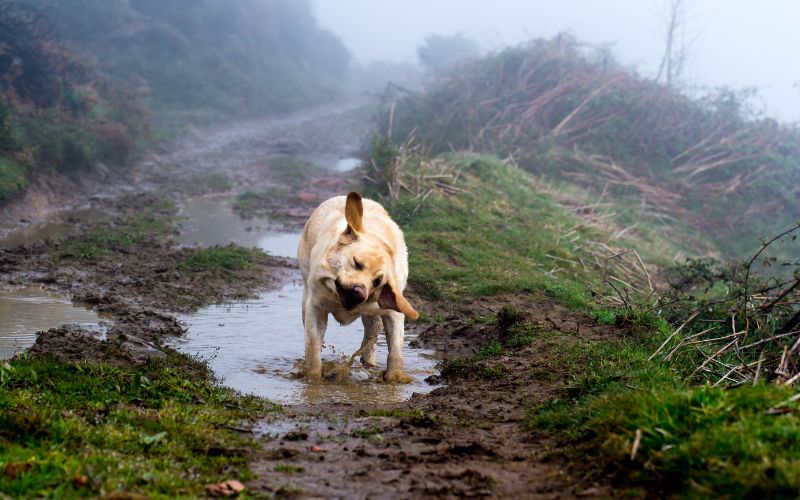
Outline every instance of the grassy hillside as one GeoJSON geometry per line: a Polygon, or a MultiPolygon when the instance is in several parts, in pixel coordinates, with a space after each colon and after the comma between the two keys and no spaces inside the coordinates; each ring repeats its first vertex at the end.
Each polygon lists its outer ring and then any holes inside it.
{"type": "Polygon", "coordinates": [[[125,164],[131,157],[147,129],[147,110],[139,89],[121,84],[100,72],[83,58],[70,51],[52,37],[48,22],[37,12],[5,0],[0,2],[0,121],[0,204],[22,193],[31,179],[41,174],[84,172],[99,163],[110,165],[125,164]]]}
{"type": "Polygon", "coordinates": [[[159,2],[147,0],[0,0],[0,205],[20,195],[34,178],[59,173],[86,175],[97,164],[113,167],[125,165],[145,143],[162,133],[194,123],[287,112],[333,100],[338,94],[339,85],[349,64],[349,55],[336,37],[318,27],[307,2],[283,0],[183,1],[159,2]]]}
{"type": "MultiPolygon", "coordinates": [[[[504,377],[504,370],[486,371],[485,360],[532,343],[538,352],[546,352],[547,366],[537,368],[540,377],[564,377],[568,381],[559,395],[546,404],[530,403],[529,431],[558,437],[568,458],[591,476],[611,475],[619,486],[670,495],[745,497],[795,495],[799,487],[800,454],[794,444],[800,422],[794,389],[786,381],[795,371],[791,347],[797,335],[774,339],[776,330],[795,314],[798,293],[789,294],[784,311],[763,316],[749,308],[738,313],[735,305],[740,299],[741,274],[729,274],[698,264],[674,270],[677,291],[654,302],[641,266],[637,271],[635,259],[622,262],[593,259],[595,245],[602,244],[610,256],[642,244],[635,236],[614,239],[617,228],[597,225],[548,194],[541,182],[525,171],[491,156],[455,155],[433,158],[411,155],[376,143],[372,158],[377,166],[391,166],[394,172],[387,182],[369,183],[373,195],[381,197],[404,229],[410,252],[411,284],[416,292],[446,308],[447,304],[467,304],[479,297],[513,297],[524,310],[526,294],[545,293],[578,310],[584,310],[599,322],[617,326],[615,335],[598,339],[552,330],[546,325],[524,323],[513,326],[513,334],[504,344],[490,343],[472,359],[446,364],[444,370],[483,370],[475,376],[504,377]],[[731,325],[741,341],[738,350],[720,351],[729,342],[731,325]],[[677,332],[693,308],[705,311],[677,332]],[[625,305],[613,299],[619,289],[632,301],[625,305]],[[746,346],[760,341],[759,350],[746,346]],[[779,365],[782,351],[788,361],[779,365]],[[757,359],[760,375],[754,375],[757,359]]],[[[766,289],[753,284],[750,292],[765,304],[787,287],[766,289]]],[[[461,323],[502,320],[478,309],[474,318],[464,317],[461,323]]],[[[669,256],[679,243],[663,240],[656,246],[669,256]]],[[[653,253],[644,265],[659,258],[653,253]]]]}
{"type": "Polygon", "coordinates": [[[429,90],[398,101],[393,114],[393,136],[402,141],[411,133],[435,152],[469,150],[491,153],[510,158],[530,172],[602,193],[626,210],[639,206],[649,217],[637,217],[639,226],[649,221],[661,226],[684,225],[704,232],[726,253],[740,257],[757,247],[758,238],[788,224],[800,216],[800,131],[757,114],[749,107],[746,94],[723,89],[695,98],[644,78],[618,65],[608,53],[597,54],[562,34],[551,40],[538,40],[525,47],[507,50],[455,70],[449,77],[429,90]]]}
{"type": "Polygon", "coordinates": [[[214,0],[179,0],[166,2],[150,0],[70,0],[55,2],[44,0],[24,0],[44,13],[60,38],[74,49],[92,56],[103,71],[122,80],[143,80],[150,88],[153,108],[161,116],[191,112],[193,117],[234,116],[253,116],[290,111],[331,100],[336,95],[339,83],[348,68],[349,55],[339,40],[332,34],[318,27],[307,1],[281,0],[237,0],[221,2],[214,0]]]}

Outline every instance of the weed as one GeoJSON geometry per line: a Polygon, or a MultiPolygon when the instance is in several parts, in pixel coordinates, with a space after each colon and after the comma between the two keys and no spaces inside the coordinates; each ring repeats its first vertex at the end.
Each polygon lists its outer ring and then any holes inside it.
{"type": "Polygon", "coordinates": [[[532,325],[526,322],[524,323],[517,323],[513,325],[507,330],[506,335],[505,345],[510,348],[518,348],[527,346],[531,344],[535,337],[536,328],[532,325]]]}
{"type": "Polygon", "coordinates": [[[504,348],[500,343],[496,341],[492,341],[487,345],[478,350],[474,358],[477,360],[480,360],[488,358],[502,356],[504,353],[504,348]]]}
{"type": "Polygon", "coordinates": [[[202,272],[217,274],[231,275],[234,271],[246,269],[250,266],[253,258],[260,255],[264,255],[262,251],[257,249],[248,249],[233,245],[222,247],[218,246],[200,249],[186,259],[179,267],[180,269],[195,273],[202,272]]]}
{"type": "Polygon", "coordinates": [[[54,253],[57,260],[72,258],[92,261],[109,254],[143,242],[154,237],[167,235],[174,230],[174,217],[165,214],[174,211],[174,206],[168,203],[160,203],[146,206],[142,208],[142,213],[121,217],[111,221],[100,221],[87,229],[58,243],[54,253]]]}
{"type": "Polygon", "coordinates": [[[305,468],[291,464],[280,463],[276,464],[274,468],[275,472],[294,474],[301,473],[305,472],[305,468]]]}
{"type": "Polygon", "coordinates": [[[440,371],[443,377],[462,377],[484,379],[502,378],[505,374],[505,368],[501,365],[490,365],[481,361],[485,358],[478,358],[477,356],[472,358],[459,358],[442,362],[440,366],[440,371]]]}

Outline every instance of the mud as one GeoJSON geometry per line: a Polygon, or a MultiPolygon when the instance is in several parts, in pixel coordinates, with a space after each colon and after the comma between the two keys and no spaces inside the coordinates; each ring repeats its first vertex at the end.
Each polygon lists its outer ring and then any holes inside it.
{"type": "MultiPolygon", "coordinates": [[[[611,492],[604,484],[594,484],[580,476],[580,468],[563,462],[553,453],[558,445],[547,437],[525,429],[523,423],[531,408],[558,395],[567,382],[560,377],[541,377],[540,369],[552,370],[548,363],[549,343],[537,343],[484,362],[488,366],[502,367],[502,376],[486,378],[457,373],[447,379],[448,385],[425,395],[415,395],[406,403],[391,405],[343,404],[294,408],[286,420],[261,423],[255,430],[269,440],[252,465],[259,478],[248,483],[248,489],[272,493],[293,492],[303,498],[418,498],[422,497],[555,498],[582,496],[597,497],[610,496],[611,492]]],[[[459,340],[450,353],[453,357],[474,352],[492,339],[503,339],[504,329],[497,325],[464,325],[463,319],[511,303],[524,312],[524,321],[561,331],[575,338],[601,338],[616,334],[607,327],[596,325],[590,318],[567,311],[547,297],[524,295],[479,301],[459,307],[460,315],[453,316],[420,336],[420,341],[450,345],[450,333],[459,340]],[[548,318],[551,309],[559,311],[559,315],[548,318]]]]}
{"type": "MultiPolygon", "coordinates": [[[[229,275],[187,271],[182,265],[199,250],[195,248],[176,248],[172,240],[162,235],[144,235],[141,241],[109,248],[109,253],[95,258],[84,258],[73,250],[72,240],[57,242],[46,240],[30,246],[0,247],[0,287],[34,283],[69,294],[74,302],[92,306],[97,311],[115,314],[121,314],[143,309],[177,312],[188,312],[206,304],[232,299],[251,297],[255,290],[272,288],[283,281],[283,274],[295,265],[289,260],[267,256],[257,256],[248,268],[234,271],[229,275]]],[[[150,194],[120,198],[114,205],[114,216],[109,220],[76,224],[75,229],[79,243],[82,234],[91,234],[97,231],[114,230],[118,222],[141,212],[144,206],[157,204],[159,200],[150,194]]],[[[155,212],[154,217],[169,217],[175,214],[166,207],[155,212]]]]}
{"type": "Polygon", "coordinates": [[[14,355],[25,350],[34,344],[37,332],[67,324],[76,324],[80,326],[100,330],[107,329],[105,322],[96,312],[81,306],[72,304],[68,296],[50,293],[37,288],[23,288],[7,291],[0,291],[0,360],[10,358],[14,355]]]}
{"type": "MultiPolygon", "coordinates": [[[[207,359],[214,372],[227,385],[243,392],[256,394],[281,404],[325,404],[339,402],[386,403],[406,401],[414,392],[427,393],[436,388],[425,380],[437,373],[435,353],[432,349],[405,348],[404,370],[414,381],[409,384],[387,384],[382,382],[381,375],[388,352],[384,337],[380,336],[376,349],[378,367],[364,367],[358,360],[349,372],[346,368],[346,359],[359,348],[363,337],[363,327],[360,321],[343,326],[331,321],[326,332],[322,355],[324,360],[323,375],[324,381],[315,383],[302,378],[301,364],[304,353],[304,337],[300,308],[302,288],[299,272],[291,282],[276,290],[264,293],[256,299],[228,304],[210,306],[199,311],[179,318],[188,331],[170,344],[178,350],[207,359]]],[[[416,335],[410,332],[406,336],[406,344],[415,340],[416,335]]]]}

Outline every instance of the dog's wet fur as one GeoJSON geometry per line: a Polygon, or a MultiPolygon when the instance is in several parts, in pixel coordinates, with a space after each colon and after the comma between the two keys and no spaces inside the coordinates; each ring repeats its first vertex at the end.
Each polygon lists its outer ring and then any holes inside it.
{"type": "Polygon", "coordinates": [[[419,315],[403,295],[408,275],[407,250],[402,232],[383,207],[375,201],[363,198],[359,193],[352,192],[346,196],[338,196],[325,201],[314,211],[305,225],[298,249],[298,259],[304,282],[302,312],[305,334],[305,375],[310,379],[319,379],[321,375],[321,349],[329,314],[342,324],[349,324],[361,316],[364,326],[364,336],[360,353],[362,363],[375,366],[376,362],[374,346],[382,326],[387,338],[388,356],[384,379],[390,382],[406,382],[410,380],[403,370],[403,342],[405,317],[415,320],[419,315]]]}

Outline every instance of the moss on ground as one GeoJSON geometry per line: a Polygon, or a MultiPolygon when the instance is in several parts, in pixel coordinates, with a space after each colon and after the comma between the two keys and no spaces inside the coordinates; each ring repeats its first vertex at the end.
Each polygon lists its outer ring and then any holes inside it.
{"type": "Polygon", "coordinates": [[[251,265],[254,258],[265,255],[263,251],[255,248],[249,249],[241,247],[232,244],[224,247],[218,246],[200,249],[186,259],[179,267],[179,269],[195,273],[202,272],[206,272],[215,274],[232,275],[233,271],[248,269],[251,265]]]}
{"type": "Polygon", "coordinates": [[[201,496],[207,483],[234,478],[246,479],[250,476],[246,458],[256,444],[250,434],[241,432],[254,419],[281,409],[277,406],[259,398],[243,396],[214,384],[206,365],[181,354],[168,351],[168,357],[137,367],[117,367],[106,365],[69,364],[46,358],[19,357],[0,365],[0,460],[4,473],[0,473],[0,491],[13,497],[82,497],[100,495],[119,490],[144,493],[158,497],[201,496]]]}

